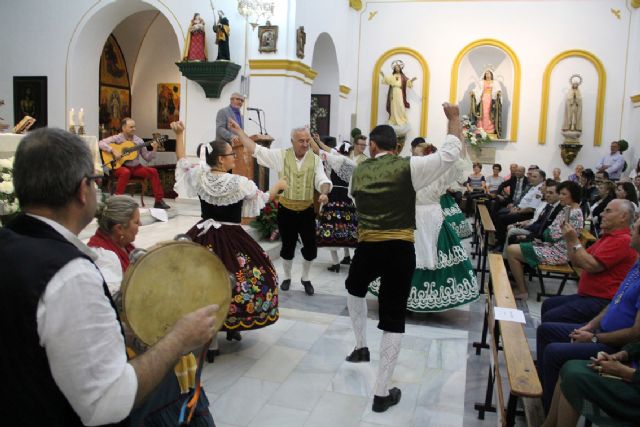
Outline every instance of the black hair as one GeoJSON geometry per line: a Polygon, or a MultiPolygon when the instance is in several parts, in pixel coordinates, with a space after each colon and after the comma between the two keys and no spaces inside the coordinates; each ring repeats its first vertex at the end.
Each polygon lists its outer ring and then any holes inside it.
{"type": "Polygon", "coordinates": [[[336,148],[337,142],[336,138],[331,136],[323,136],[321,139],[322,142],[326,145],[331,148],[336,148]]]}
{"type": "Polygon", "coordinates": [[[563,189],[567,189],[569,192],[574,203],[575,202],[580,202],[582,195],[582,188],[576,183],[572,181],[562,181],[559,185],[558,184],[556,189],[558,193],[563,189]]]}
{"type": "Polygon", "coordinates": [[[630,201],[637,205],[638,203],[638,196],[635,187],[631,182],[625,182],[618,182],[615,186],[620,187],[621,186],[624,191],[625,191],[626,195],[625,199],[630,201]]]}
{"type": "Polygon", "coordinates": [[[410,145],[413,148],[422,143],[426,143],[426,142],[425,138],[421,137],[417,137],[413,139],[410,145]]]}
{"type": "Polygon", "coordinates": [[[500,172],[501,170],[502,172],[502,168],[501,164],[495,163],[497,164],[493,164],[492,168],[498,168],[500,172]]]}
{"type": "Polygon", "coordinates": [[[217,165],[219,156],[224,155],[226,151],[226,147],[231,145],[224,141],[220,141],[216,140],[208,143],[203,143],[198,146],[196,152],[196,154],[199,158],[201,154],[201,150],[206,148],[207,145],[211,148],[206,152],[205,157],[206,162],[209,166],[213,167],[217,165]]]}
{"type": "Polygon", "coordinates": [[[594,182],[595,180],[595,175],[593,171],[593,170],[588,168],[583,170],[581,176],[585,178],[588,185],[594,182]]]}
{"type": "Polygon", "coordinates": [[[369,140],[377,145],[381,150],[390,151],[397,149],[397,138],[396,134],[394,130],[391,126],[387,125],[378,125],[373,129],[369,135],[369,140]]]}
{"type": "Polygon", "coordinates": [[[545,186],[548,187],[555,187],[559,184],[553,179],[546,179],[544,182],[545,186]]]}

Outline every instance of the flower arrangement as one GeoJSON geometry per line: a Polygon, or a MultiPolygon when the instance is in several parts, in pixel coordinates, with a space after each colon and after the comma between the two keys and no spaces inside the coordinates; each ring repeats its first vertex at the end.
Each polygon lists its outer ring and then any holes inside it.
{"type": "Polygon", "coordinates": [[[273,201],[266,204],[264,208],[261,211],[259,216],[249,224],[258,230],[263,238],[273,241],[279,239],[277,220],[278,205],[278,201],[273,201]]]}
{"type": "Polygon", "coordinates": [[[4,216],[13,214],[19,211],[19,204],[15,194],[13,182],[13,167],[14,157],[7,159],[0,159],[0,215],[4,216]]]}
{"type": "Polygon", "coordinates": [[[472,147],[477,148],[484,144],[488,143],[492,141],[488,135],[482,128],[478,128],[475,124],[472,124],[468,116],[464,115],[462,117],[463,135],[465,139],[472,147]]]}

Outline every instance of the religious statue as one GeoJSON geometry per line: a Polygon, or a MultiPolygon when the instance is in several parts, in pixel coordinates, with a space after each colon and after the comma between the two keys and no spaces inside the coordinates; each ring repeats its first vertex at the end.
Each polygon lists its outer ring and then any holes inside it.
{"type": "Polygon", "coordinates": [[[582,128],[582,97],[579,88],[582,82],[582,77],[577,74],[573,74],[569,80],[571,87],[567,95],[565,106],[564,118],[562,128],[563,135],[567,138],[567,142],[572,139],[577,141],[581,134],[582,128]]]}
{"type": "Polygon", "coordinates": [[[471,101],[470,114],[470,118],[473,124],[479,129],[483,129],[487,134],[496,138],[502,138],[503,134],[502,123],[502,95],[499,84],[494,80],[494,75],[492,69],[487,69],[484,74],[482,80],[470,94],[471,101]]]}
{"type": "Polygon", "coordinates": [[[230,32],[230,28],[229,21],[222,10],[219,10],[218,13],[219,18],[218,22],[214,24],[214,30],[216,34],[216,43],[218,46],[218,54],[216,60],[230,60],[229,40],[230,32]]]}
{"type": "Polygon", "coordinates": [[[198,62],[207,60],[206,55],[205,28],[205,22],[201,17],[199,13],[195,13],[190,23],[187,33],[187,39],[185,45],[185,51],[183,57],[183,61],[194,61],[198,62]]]}
{"type": "Polygon", "coordinates": [[[296,34],[296,56],[301,59],[305,58],[304,57],[304,53],[306,41],[306,34],[304,30],[304,26],[301,26],[297,29],[296,34]]]}
{"type": "Polygon", "coordinates": [[[386,110],[389,115],[388,124],[393,126],[397,133],[399,128],[405,135],[408,130],[408,120],[406,110],[410,105],[407,100],[406,89],[412,87],[416,77],[409,79],[403,72],[404,62],[400,60],[392,61],[392,74],[386,76],[381,70],[382,83],[389,86],[386,104],[386,110]]]}
{"type": "Polygon", "coordinates": [[[32,97],[31,88],[27,87],[24,93],[23,97],[19,102],[19,106],[21,117],[28,116],[36,116],[36,106],[35,102],[32,97]]]}

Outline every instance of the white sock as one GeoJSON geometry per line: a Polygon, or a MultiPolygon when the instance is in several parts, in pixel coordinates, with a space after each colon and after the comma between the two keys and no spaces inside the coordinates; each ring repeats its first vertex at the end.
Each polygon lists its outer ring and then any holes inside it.
{"type": "Polygon", "coordinates": [[[350,253],[348,248],[343,248],[344,253],[344,257],[350,257],[350,253]]]}
{"type": "Polygon", "coordinates": [[[388,386],[394,371],[397,362],[401,347],[402,333],[385,332],[383,334],[380,347],[380,356],[379,369],[375,387],[374,390],[375,395],[383,397],[389,395],[388,386]]]}
{"type": "Polygon", "coordinates": [[[331,257],[332,259],[332,265],[339,264],[338,251],[336,250],[330,250],[331,257]]]}
{"type": "Polygon", "coordinates": [[[348,294],[347,297],[347,304],[356,340],[356,348],[360,348],[367,347],[366,336],[367,305],[366,299],[348,294]]]}
{"type": "Polygon", "coordinates": [[[283,280],[291,279],[292,260],[290,260],[282,259],[283,268],[284,272],[283,276],[283,280]]]}
{"type": "Polygon", "coordinates": [[[301,280],[306,281],[310,280],[309,279],[309,273],[312,262],[313,261],[309,261],[305,260],[304,259],[302,267],[302,271],[301,280]]]}

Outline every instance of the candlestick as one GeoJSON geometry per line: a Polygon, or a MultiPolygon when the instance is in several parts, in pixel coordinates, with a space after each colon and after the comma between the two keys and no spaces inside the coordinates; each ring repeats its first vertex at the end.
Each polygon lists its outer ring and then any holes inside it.
{"type": "Polygon", "coordinates": [[[78,115],[79,126],[82,127],[84,127],[85,123],[84,122],[84,113],[83,108],[80,108],[78,115]]]}
{"type": "Polygon", "coordinates": [[[74,108],[71,108],[69,112],[69,126],[75,126],[75,119],[74,121],[75,112],[74,108]]]}

